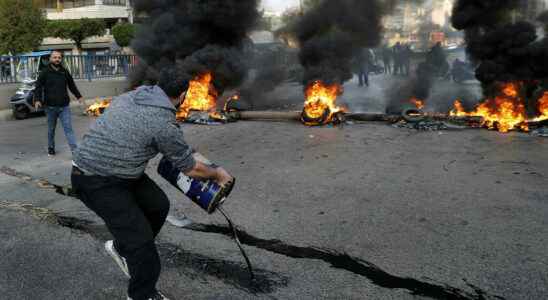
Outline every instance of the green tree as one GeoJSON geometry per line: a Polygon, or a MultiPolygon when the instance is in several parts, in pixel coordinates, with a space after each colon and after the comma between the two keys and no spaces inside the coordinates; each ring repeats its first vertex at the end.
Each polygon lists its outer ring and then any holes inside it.
{"type": "Polygon", "coordinates": [[[121,47],[125,47],[129,46],[131,41],[134,37],[135,33],[135,25],[128,23],[119,23],[112,28],[112,33],[117,44],[121,47]]]}
{"type": "Polygon", "coordinates": [[[46,24],[46,20],[42,11],[33,4],[33,0],[0,0],[0,54],[16,54],[30,51],[36,49],[42,42],[44,35],[44,28],[46,24]]]}
{"type": "Polygon", "coordinates": [[[48,21],[48,25],[45,33],[49,36],[70,40],[74,42],[80,54],[82,50],[82,44],[85,39],[94,36],[100,36],[105,34],[106,28],[105,21],[98,19],[91,19],[83,18],[85,19],[67,20],[58,20],[48,21]]]}

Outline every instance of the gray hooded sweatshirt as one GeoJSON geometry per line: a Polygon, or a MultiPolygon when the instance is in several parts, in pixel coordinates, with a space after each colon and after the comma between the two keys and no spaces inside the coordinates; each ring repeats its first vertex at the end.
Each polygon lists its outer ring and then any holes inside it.
{"type": "Polygon", "coordinates": [[[134,179],[142,176],[149,160],[161,153],[179,169],[183,172],[190,171],[195,165],[191,147],[184,141],[183,133],[176,121],[176,110],[165,92],[159,86],[142,86],[133,91],[114,98],[109,108],[97,120],[84,137],[82,142],[74,154],[74,163],[83,170],[99,176],[113,176],[126,179],[134,179]]]}

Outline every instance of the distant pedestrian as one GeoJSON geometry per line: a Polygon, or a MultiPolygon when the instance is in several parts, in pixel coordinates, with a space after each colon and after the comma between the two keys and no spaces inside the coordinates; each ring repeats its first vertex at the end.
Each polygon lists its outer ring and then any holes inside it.
{"type": "Polygon", "coordinates": [[[72,126],[71,113],[69,106],[70,100],[67,87],[79,101],[83,103],[83,98],[75,84],[72,75],[62,65],[62,54],[57,51],[53,51],[50,57],[50,61],[47,67],[40,72],[36,85],[35,94],[35,104],[37,108],[44,106],[47,115],[48,129],[48,155],[55,155],[55,132],[58,118],[60,119],[71,151],[73,151],[78,147],[72,126]]]}
{"type": "Polygon", "coordinates": [[[447,61],[447,56],[440,43],[438,41],[431,49],[427,54],[426,58],[426,62],[430,65],[430,67],[434,72],[435,76],[446,77],[449,75],[450,67],[449,63],[447,61]]]}
{"type": "Polygon", "coordinates": [[[395,75],[402,74],[403,69],[402,66],[402,47],[400,42],[397,42],[395,46],[394,46],[392,50],[393,52],[394,63],[394,67],[393,74],[395,75]]]}
{"type": "Polygon", "coordinates": [[[359,51],[356,58],[357,68],[358,72],[357,73],[359,80],[359,86],[369,86],[369,73],[374,63],[374,54],[372,50],[368,48],[359,51]]]}
{"type": "Polygon", "coordinates": [[[409,45],[405,45],[402,47],[401,54],[402,72],[404,76],[409,76],[410,72],[411,63],[411,59],[413,52],[410,47],[409,45]]]}
{"type": "Polygon", "coordinates": [[[10,74],[10,63],[8,58],[1,58],[0,61],[0,65],[1,79],[2,81],[6,81],[10,74]]]}
{"type": "Polygon", "coordinates": [[[385,74],[391,74],[392,72],[391,68],[393,57],[393,53],[387,45],[385,45],[382,50],[382,57],[383,61],[384,69],[385,74]]]}

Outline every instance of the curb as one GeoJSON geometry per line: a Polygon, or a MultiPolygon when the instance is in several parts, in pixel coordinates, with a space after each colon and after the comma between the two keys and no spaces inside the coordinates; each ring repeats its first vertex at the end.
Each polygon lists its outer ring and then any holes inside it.
{"type": "Polygon", "coordinates": [[[13,116],[12,111],[11,109],[3,109],[5,110],[0,110],[0,122],[3,121],[9,121],[14,120],[13,116]]]}

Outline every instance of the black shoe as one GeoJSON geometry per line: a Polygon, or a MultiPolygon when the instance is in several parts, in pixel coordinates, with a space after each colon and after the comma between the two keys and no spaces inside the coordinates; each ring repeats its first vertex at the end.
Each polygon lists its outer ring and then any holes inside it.
{"type": "Polygon", "coordinates": [[[56,153],[54,148],[48,148],[48,156],[54,156],[56,153]]]}

